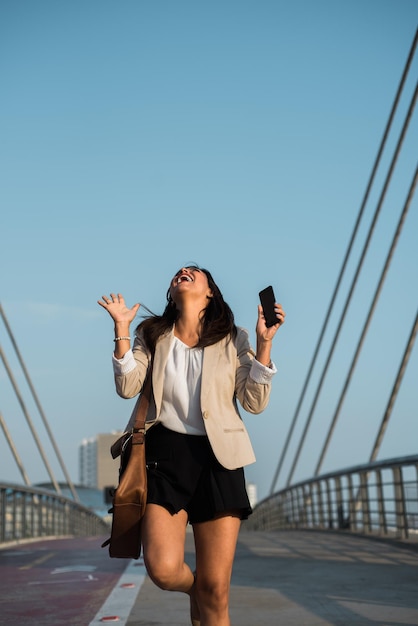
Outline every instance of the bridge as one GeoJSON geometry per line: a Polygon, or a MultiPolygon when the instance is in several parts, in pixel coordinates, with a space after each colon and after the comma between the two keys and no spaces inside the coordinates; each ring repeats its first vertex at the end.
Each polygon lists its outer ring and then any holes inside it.
{"type": "MultiPolygon", "coordinates": [[[[415,111],[418,85],[407,103],[402,100],[418,41],[418,31],[411,47],[342,264],[283,448],[280,452],[269,495],[258,504],[240,534],[232,582],[231,603],[232,623],[248,626],[278,623],[288,626],[373,625],[418,625],[418,454],[381,460],[377,458],[413,351],[418,325],[418,313],[415,314],[377,432],[373,433],[370,456],[362,464],[323,474],[322,467],[359,357],[408,214],[413,205],[418,169],[407,183],[398,202],[399,216],[356,347],[350,346],[350,361],[335,412],[330,416],[329,425],[313,476],[300,482],[292,481],[358,280],[415,111]],[[319,367],[318,355],[324,344],[335,302],[346,282],[349,264],[356,266],[301,433],[285,484],[277,489],[315,369],[319,367]],[[365,211],[372,196],[378,198],[363,246],[357,242],[365,211]],[[397,118],[398,137],[389,155],[387,140],[397,118]],[[382,163],[388,164],[379,189],[375,190],[382,163]],[[357,260],[352,258],[357,248],[362,248],[357,260]]],[[[79,501],[79,493],[68,475],[4,311],[0,305],[1,318],[65,475],[68,494],[64,495],[51,470],[6,355],[0,346],[0,357],[52,482],[50,490],[31,485],[8,431],[5,419],[0,413],[0,426],[22,476],[22,485],[0,483],[0,624],[87,625],[113,621],[132,625],[188,624],[188,608],[183,595],[162,593],[148,579],[142,561],[111,560],[100,546],[109,533],[109,520],[79,501]]],[[[187,535],[187,559],[193,564],[192,535],[187,535]]]]}

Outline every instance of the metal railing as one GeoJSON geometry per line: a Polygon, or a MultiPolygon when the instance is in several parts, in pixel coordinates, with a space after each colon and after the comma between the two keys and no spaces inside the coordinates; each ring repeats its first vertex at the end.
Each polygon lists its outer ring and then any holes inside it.
{"type": "Polygon", "coordinates": [[[245,525],[248,530],[308,529],[339,530],[411,541],[418,540],[418,456],[415,455],[366,464],[322,475],[294,485],[280,491],[260,502],[245,525]]]}
{"type": "Polygon", "coordinates": [[[99,535],[109,532],[109,525],[93,511],[63,496],[47,490],[0,483],[0,544],[15,541],[23,541],[29,539],[56,536],[82,536],[99,535]]]}

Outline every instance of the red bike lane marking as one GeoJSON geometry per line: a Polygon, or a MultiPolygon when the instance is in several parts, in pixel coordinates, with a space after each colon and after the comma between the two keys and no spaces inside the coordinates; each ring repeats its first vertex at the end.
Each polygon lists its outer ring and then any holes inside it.
{"type": "Polygon", "coordinates": [[[14,624],[53,626],[70,623],[74,626],[84,626],[89,623],[114,587],[126,567],[126,560],[110,559],[107,552],[100,548],[100,541],[96,538],[69,538],[40,542],[0,549],[0,578],[2,582],[0,592],[1,613],[5,623],[14,624]]]}

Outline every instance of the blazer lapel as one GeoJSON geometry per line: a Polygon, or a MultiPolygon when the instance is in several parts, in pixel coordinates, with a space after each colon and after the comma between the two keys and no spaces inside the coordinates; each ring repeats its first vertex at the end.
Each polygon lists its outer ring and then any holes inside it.
{"type": "Polygon", "coordinates": [[[225,338],[221,341],[204,348],[203,357],[202,373],[201,396],[201,404],[204,405],[210,390],[210,388],[215,377],[215,373],[218,366],[220,356],[224,347],[225,338]]]}
{"type": "Polygon", "coordinates": [[[156,407],[156,416],[160,414],[163,392],[163,387],[164,371],[167,361],[173,336],[173,330],[164,335],[157,343],[154,358],[152,377],[152,383],[154,399],[156,407]]]}

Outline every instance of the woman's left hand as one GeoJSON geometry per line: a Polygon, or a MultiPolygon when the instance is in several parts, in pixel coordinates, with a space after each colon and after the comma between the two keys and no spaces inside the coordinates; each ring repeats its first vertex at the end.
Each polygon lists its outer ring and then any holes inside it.
{"type": "Polygon", "coordinates": [[[262,306],[258,304],[258,317],[256,327],[256,331],[257,339],[262,342],[265,341],[271,341],[275,335],[280,326],[284,324],[286,315],[282,307],[279,303],[275,303],[275,307],[274,307],[277,319],[277,323],[270,327],[266,327],[265,318],[263,312],[262,306]]]}
{"type": "Polygon", "coordinates": [[[272,340],[278,330],[285,320],[285,314],[280,304],[276,303],[274,308],[277,316],[277,323],[270,327],[266,327],[265,318],[263,312],[262,306],[258,304],[258,318],[256,326],[257,345],[256,352],[256,358],[261,364],[271,367],[271,362],[270,358],[271,352],[272,340]]]}

